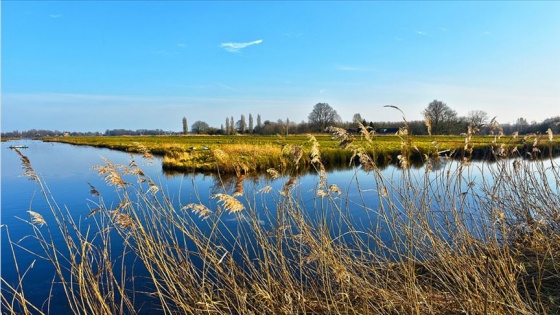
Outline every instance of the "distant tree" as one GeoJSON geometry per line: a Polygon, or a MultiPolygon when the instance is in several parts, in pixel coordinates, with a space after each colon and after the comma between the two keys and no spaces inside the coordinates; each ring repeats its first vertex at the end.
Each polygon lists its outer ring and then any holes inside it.
{"type": "Polygon", "coordinates": [[[446,134],[451,132],[453,128],[453,124],[457,122],[457,113],[447,105],[447,104],[437,100],[435,100],[428,104],[430,105],[422,112],[425,118],[427,127],[430,134],[446,134]]]}
{"type": "Polygon", "coordinates": [[[352,120],[351,125],[353,128],[357,128],[358,126],[358,122],[364,123],[361,121],[365,121],[361,116],[361,114],[359,113],[355,113],[353,116],[352,120]]]}
{"type": "Polygon", "coordinates": [[[290,121],[288,117],[286,120],[286,136],[288,136],[289,132],[290,121]]]}
{"type": "Polygon", "coordinates": [[[298,125],[297,123],[296,129],[297,127],[297,132],[301,134],[304,133],[308,133],[310,132],[309,123],[302,120],[298,125]]]}
{"type": "Polygon", "coordinates": [[[236,134],[235,133],[235,127],[233,117],[232,115],[230,118],[230,135],[236,134]]]}
{"type": "Polygon", "coordinates": [[[326,127],[333,125],[340,121],[340,117],[334,109],[327,103],[317,103],[308,117],[309,123],[312,126],[318,131],[324,131],[326,127]]]}
{"type": "Polygon", "coordinates": [[[525,118],[521,117],[517,119],[516,122],[517,125],[527,125],[529,124],[527,120],[525,118]]]}
{"type": "Polygon", "coordinates": [[[247,124],[246,126],[245,116],[242,114],[238,123],[239,126],[238,127],[240,131],[241,134],[244,134],[246,132],[247,124]]]}
{"type": "Polygon", "coordinates": [[[488,119],[488,115],[485,111],[479,110],[472,110],[468,112],[467,120],[470,125],[479,129],[482,128],[483,125],[487,123],[488,119]]]}
{"type": "Polygon", "coordinates": [[[529,127],[529,123],[528,122],[525,118],[521,117],[516,120],[515,127],[516,130],[514,131],[518,131],[520,134],[524,134],[527,133],[529,127]]]}
{"type": "Polygon", "coordinates": [[[230,125],[229,118],[226,117],[226,126],[225,133],[229,135],[231,134],[231,130],[230,125]]]}
{"type": "Polygon", "coordinates": [[[251,134],[253,134],[254,131],[253,120],[252,114],[249,114],[248,119],[249,120],[248,131],[251,134]]]}
{"type": "Polygon", "coordinates": [[[257,116],[257,132],[260,133],[261,133],[262,125],[261,120],[261,116],[259,113],[257,116]]]}
{"type": "Polygon", "coordinates": [[[183,133],[185,136],[188,132],[188,125],[186,117],[183,117],[182,124],[183,122],[183,133]]]}
{"type": "Polygon", "coordinates": [[[200,121],[196,121],[196,122],[192,124],[191,128],[192,132],[198,134],[205,133],[208,131],[209,127],[209,126],[206,122],[200,121]]]}

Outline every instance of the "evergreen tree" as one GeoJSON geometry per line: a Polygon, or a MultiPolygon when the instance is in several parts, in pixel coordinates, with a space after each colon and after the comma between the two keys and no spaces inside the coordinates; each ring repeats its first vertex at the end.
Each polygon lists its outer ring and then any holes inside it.
{"type": "Polygon", "coordinates": [[[253,134],[254,129],[253,126],[253,119],[252,114],[249,114],[249,125],[248,129],[250,130],[248,130],[250,134],[253,134]]]}
{"type": "Polygon", "coordinates": [[[246,130],[246,125],[245,116],[242,114],[240,118],[240,122],[239,127],[241,134],[244,134],[246,130]]]}
{"type": "Polygon", "coordinates": [[[261,116],[259,113],[257,116],[257,129],[259,133],[261,133],[262,127],[261,116]]]}

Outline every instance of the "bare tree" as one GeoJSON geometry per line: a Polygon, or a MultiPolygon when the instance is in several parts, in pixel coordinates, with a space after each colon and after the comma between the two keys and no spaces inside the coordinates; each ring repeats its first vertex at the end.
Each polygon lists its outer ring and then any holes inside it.
{"type": "Polygon", "coordinates": [[[453,129],[453,124],[457,123],[458,119],[457,117],[457,113],[447,105],[447,104],[437,100],[434,100],[424,109],[423,114],[425,118],[430,133],[437,134],[441,134],[450,133],[453,129]]]}
{"type": "Polygon", "coordinates": [[[231,130],[230,125],[229,118],[226,117],[226,126],[225,133],[229,135],[231,134],[231,130]]]}
{"type": "Polygon", "coordinates": [[[483,126],[485,125],[488,120],[488,115],[485,111],[479,110],[472,110],[468,112],[467,121],[472,131],[472,132],[476,133],[480,131],[483,126]]]}
{"type": "Polygon", "coordinates": [[[317,103],[314,107],[312,111],[308,116],[309,124],[319,131],[324,131],[326,127],[333,125],[341,120],[340,117],[334,109],[327,103],[317,103]]]}
{"type": "Polygon", "coordinates": [[[196,121],[191,127],[192,132],[199,134],[207,132],[209,128],[209,126],[206,122],[200,121],[196,121]]]}
{"type": "Polygon", "coordinates": [[[353,116],[351,124],[353,127],[357,127],[358,125],[357,121],[358,122],[362,123],[363,120],[361,114],[359,113],[355,113],[353,116]]]}

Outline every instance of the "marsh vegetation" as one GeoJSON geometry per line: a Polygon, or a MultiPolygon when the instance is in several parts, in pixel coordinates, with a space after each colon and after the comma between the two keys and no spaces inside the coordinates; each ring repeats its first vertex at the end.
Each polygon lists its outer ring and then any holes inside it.
{"type": "MultiPolygon", "coordinates": [[[[307,135],[273,136],[260,136],[250,135],[228,136],[191,135],[189,136],[165,136],[83,137],[55,137],[43,138],[44,141],[52,141],[80,145],[96,146],[129,152],[148,153],[164,156],[162,168],[169,171],[198,172],[217,172],[233,174],[256,172],[263,172],[270,168],[286,170],[293,168],[293,155],[302,153],[298,170],[312,171],[309,155],[312,145],[307,135]]],[[[538,156],[560,155],[560,138],[554,138],[551,142],[546,135],[531,134],[517,137],[511,136],[505,137],[469,135],[469,142],[465,142],[466,136],[407,136],[407,157],[413,166],[420,167],[427,161],[426,157],[448,156],[458,159],[466,158],[467,150],[469,159],[478,160],[487,159],[494,160],[496,153],[516,150],[522,158],[536,158],[533,148],[539,148],[538,156]]],[[[383,168],[390,164],[398,165],[399,161],[398,155],[402,155],[402,135],[379,135],[366,133],[350,134],[341,129],[331,129],[332,134],[313,134],[321,150],[322,162],[327,169],[346,168],[358,165],[359,161],[350,146],[357,146],[368,152],[376,162],[377,166],[383,168]],[[338,140],[337,135],[345,134],[344,143],[338,140]]]]}

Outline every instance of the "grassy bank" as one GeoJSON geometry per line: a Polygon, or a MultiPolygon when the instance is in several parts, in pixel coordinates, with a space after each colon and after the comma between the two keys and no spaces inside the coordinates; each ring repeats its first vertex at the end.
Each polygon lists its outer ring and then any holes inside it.
{"type": "MultiPolygon", "coordinates": [[[[103,137],[72,137],[44,138],[44,141],[51,141],[108,148],[130,152],[147,152],[163,156],[163,168],[167,170],[234,173],[244,173],[256,171],[263,171],[269,168],[288,169],[294,167],[292,161],[293,154],[303,154],[297,163],[300,169],[310,169],[310,155],[312,146],[307,135],[294,135],[285,137],[273,136],[193,136],[149,136],[103,137]]],[[[361,147],[374,157],[377,164],[382,167],[391,164],[398,164],[398,156],[402,155],[403,135],[381,136],[374,136],[369,139],[362,135],[347,135],[344,143],[332,135],[314,135],[322,153],[322,162],[327,169],[348,166],[354,154],[353,150],[349,150],[348,146],[361,147]]],[[[414,165],[419,166],[426,162],[427,158],[442,154],[462,158],[465,154],[465,136],[407,136],[408,160],[414,165]]],[[[522,138],[483,136],[472,136],[469,140],[468,156],[474,159],[493,158],[492,146],[496,149],[510,150],[516,147],[522,155],[532,150],[536,137],[522,138]]],[[[558,154],[560,150],[560,138],[551,142],[541,141],[536,146],[540,148],[542,155],[546,156],[550,153],[558,154]]]]}
{"type": "MultiPolygon", "coordinates": [[[[495,164],[482,163],[483,172],[474,175],[466,160],[450,162],[439,169],[429,161],[421,172],[412,172],[405,157],[412,148],[406,137],[401,137],[401,170],[386,178],[368,153],[373,140],[350,148],[369,172],[357,172],[355,184],[365,181],[376,183],[376,203],[371,202],[371,196],[351,200],[342,187],[331,181],[322,162],[322,145],[314,138],[308,139],[312,168],[320,175],[313,191],[314,206],[306,206],[293,168],[270,171],[269,175],[283,182],[279,192],[269,186],[257,187],[255,191],[227,190],[215,194],[212,200],[200,200],[179,206],[133,163],[127,166],[107,162],[96,168],[122,201],[115,207],[107,204],[94,186],[90,188],[97,207],[89,213],[91,232],[82,233],[85,222],[75,222],[69,213],[50,201],[54,220],[47,222],[40,213],[30,212],[29,228],[42,250],[36,254],[54,266],[53,287],[64,288],[70,312],[77,314],[155,313],[168,314],[325,314],[556,314],[560,312],[560,180],[559,165],[553,160],[526,161],[515,147],[508,149],[513,161],[496,156],[495,164]],[[54,228],[64,235],[64,243],[53,243],[49,234],[54,228]],[[131,282],[132,267],[144,270],[146,277],[131,282]],[[238,223],[234,229],[224,223],[233,215],[238,223]],[[123,252],[114,252],[114,242],[125,244],[123,252]],[[359,221],[353,220],[352,214],[357,211],[364,214],[359,221]]],[[[2,306],[4,313],[48,313],[48,303],[37,305],[25,300],[25,286],[3,283],[2,306]]],[[[25,175],[36,181],[47,199],[52,199],[44,184],[34,172],[29,159],[21,154],[25,175]]],[[[25,278],[28,266],[21,265],[19,279],[25,278]]],[[[292,167],[296,167],[299,154],[292,154],[292,167]]],[[[344,135],[338,135],[338,142],[347,140],[344,135]]]]}

